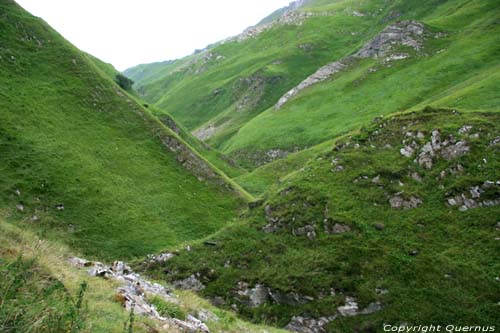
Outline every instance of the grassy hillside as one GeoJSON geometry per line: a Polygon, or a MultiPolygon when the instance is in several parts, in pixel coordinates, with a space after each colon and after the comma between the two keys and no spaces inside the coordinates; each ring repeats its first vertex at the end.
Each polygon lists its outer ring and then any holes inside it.
{"type": "Polygon", "coordinates": [[[496,110],[499,101],[497,92],[500,87],[498,77],[499,34],[497,21],[500,14],[500,8],[497,3],[484,1],[479,3],[469,3],[458,9],[453,2],[448,2],[440,6],[423,20],[428,26],[429,30],[446,32],[447,37],[438,39],[430,37],[424,43],[424,54],[413,56],[407,59],[387,63],[371,60],[361,61],[333,78],[328,82],[309,88],[279,110],[270,109],[245,125],[224,147],[224,151],[231,154],[240,151],[258,150],[265,151],[278,148],[285,150],[293,150],[296,146],[305,147],[314,145],[348,130],[358,128],[374,117],[428,104],[450,107],[460,107],[464,110],[496,110]],[[448,98],[435,98],[444,95],[448,98]]]}
{"type": "Polygon", "coordinates": [[[403,321],[409,324],[499,325],[498,310],[498,296],[500,292],[497,255],[500,248],[497,218],[500,213],[500,189],[497,181],[500,162],[498,156],[499,114],[494,112],[463,113],[450,110],[428,108],[422,111],[407,113],[372,123],[358,134],[347,136],[309,162],[304,169],[285,179],[276,190],[268,194],[260,206],[249,211],[242,223],[226,228],[209,238],[216,246],[197,245],[189,252],[183,251],[163,266],[149,267],[149,272],[159,279],[178,280],[196,273],[207,287],[200,292],[207,297],[221,296],[227,307],[235,303],[241,316],[283,327],[295,316],[314,318],[338,316],[323,328],[329,332],[381,332],[383,323],[398,325],[403,321]],[[363,309],[377,309],[374,313],[343,316],[338,309],[349,301],[348,296],[356,300],[359,312],[363,309]],[[248,289],[245,295],[243,281],[251,289],[258,285],[269,293],[257,306],[250,306],[248,289]],[[464,193],[464,198],[474,198],[476,207],[462,208],[448,200],[464,193]],[[430,170],[421,156],[426,156],[432,140],[433,158],[430,170]],[[400,150],[410,145],[415,150],[409,157],[403,156],[400,150]],[[463,145],[469,149],[459,152],[455,147],[463,145]],[[477,189],[479,196],[470,197],[477,189]]]}
{"type": "MultiPolygon", "coordinates": [[[[2,299],[0,306],[0,332],[41,332],[124,333],[124,324],[130,320],[129,314],[115,298],[118,282],[97,277],[90,277],[85,270],[80,270],[69,264],[68,258],[75,255],[74,251],[58,242],[41,239],[31,232],[24,230],[4,221],[2,216],[0,220],[0,270],[2,277],[0,284],[0,292],[2,299]],[[83,283],[85,287],[82,297],[79,297],[83,283]],[[77,310],[76,306],[79,300],[81,305],[77,310]]],[[[208,325],[213,332],[239,333],[243,332],[254,333],[265,331],[279,333],[284,331],[269,327],[252,325],[237,318],[234,314],[214,307],[192,293],[184,291],[175,291],[179,302],[178,307],[185,313],[195,314],[202,309],[209,310],[218,316],[219,320],[209,322],[208,325]]],[[[134,316],[133,332],[138,333],[156,332],[169,333],[173,330],[162,329],[162,324],[142,316],[134,316]]]]}
{"type": "Polygon", "coordinates": [[[255,37],[241,41],[229,41],[211,48],[203,54],[184,59],[181,66],[143,82],[138,78],[138,84],[143,86],[145,98],[176,117],[187,129],[206,134],[203,140],[251,169],[269,161],[268,152],[278,149],[285,153],[311,147],[338,135],[360,127],[374,117],[412,108],[419,109],[429,104],[441,107],[459,107],[465,110],[493,110],[498,104],[498,84],[499,34],[497,22],[500,12],[497,1],[375,1],[361,2],[347,1],[312,1],[299,10],[291,23],[278,24],[255,37]],[[283,94],[322,66],[352,54],[391,23],[412,18],[425,24],[425,36],[422,41],[422,49],[417,52],[404,47],[393,50],[392,54],[408,53],[409,57],[402,60],[388,61],[384,58],[359,60],[329,80],[304,91],[278,111],[272,107],[283,94]]]}
{"type": "Polygon", "coordinates": [[[0,7],[0,82],[0,204],[9,209],[12,220],[22,220],[25,227],[31,227],[49,237],[59,237],[85,254],[108,258],[127,258],[147,254],[166,246],[206,236],[228,223],[236,216],[236,210],[243,200],[237,193],[236,186],[213,168],[209,162],[190,150],[190,146],[172,131],[150,116],[147,110],[124,92],[85,55],[72,46],[38,18],[34,18],[11,1],[3,1],[0,7]]]}

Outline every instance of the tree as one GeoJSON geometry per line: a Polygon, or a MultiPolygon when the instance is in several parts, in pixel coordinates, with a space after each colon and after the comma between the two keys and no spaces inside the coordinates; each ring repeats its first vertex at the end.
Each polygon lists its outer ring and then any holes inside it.
{"type": "Polygon", "coordinates": [[[125,90],[128,91],[132,90],[132,87],[134,83],[135,82],[122,74],[117,74],[115,78],[115,80],[120,87],[125,90]]]}

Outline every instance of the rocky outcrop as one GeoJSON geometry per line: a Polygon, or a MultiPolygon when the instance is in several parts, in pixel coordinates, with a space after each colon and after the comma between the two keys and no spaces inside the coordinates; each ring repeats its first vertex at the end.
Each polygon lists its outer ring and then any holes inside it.
{"type": "Polygon", "coordinates": [[[301,295],[294,292],[285,293],[278,290],[273,290],[266,286],[258,283],[253,288],[246,282],[238,282],[234,295],[239,302],[251,308],[255,308],[261,305],[271,302],[282,305],[296,306],[298,305],[305,304],[314,300],[313,297],[301,295]]]}
{"type": "MultiPolygon", "coordinates": [[[[73,257],[68,259],[72,265],[78,268],[87,269],[88,274],[92,276],[115,280],[122,284],[118,287],[115,299],[122,303],[127,312],[133,309],[134,314],[147,317],[159,321],[164,329],[174,329],[180,332],[193,333],[210,332],[207,326],[199,319],[191,315],[187,316],[186,320],[182,320],[175,318],[169,318],[161,316],[155,306],[148,301],[148,296],[154,296],[159,297],[167,302],[176,304],[179,302],[173,291],[157,283],[153,283],[136,273],[126,264],[120,261],[116,261],[110,266],[97,262],[88,261],[77,257],[73,257]]],[[[209,316],[205,316],[209,320],[213,320],[209,316]]]]}
{"type": "Polygon", "coordinates": [[[326,65],[322,67],[316,72],[303,81],[297,86],[292,89],[283,95],[275,106],[276,110],[280,108],[289,100],[295,96],[301,91],[308,87],[318,83],[324,81],[336,73],[337,73],[346,67],[347,61],[339,61],[326,65]]]}
{"type": "Polygon", "coordinates": [[[184,279],[172,282],[172,285],[177,288],[187,290],[200,291],[204,289],[205,287],[202,282],[198,279],[198,276],[194,274],[184,279]]]}
{"type": "Polygon", "coordinates": [[[348,317],[352,316],[356,316],[360,314],[365,315],[374,313],[382,310],[382,306],[380,302],[370,303],[364,310],[360,310],[357,302],[355,298],[351,297],[346,297],[345,305],[338,307],[337,309],[341,316],[348,317]]]}
{"type": "Polygon", "coordinates": [[[354,56],[360,58],[366,58],[373,57],[377,58],[385,56],[397,45],[402,45],[410,47],[418,51],[422,46],[421,41],[421,37],[424,33],[424,25],[418,22],[411,20],[407,20],[398,22],[387,27],[361,48],[354,56]]]}
{"type": "Polygon", "coordinates": [[[500,196],[498,195],[500,188],[500,181],[486,181],[482,184],[477,186],[473,186],[468,189],[468,191],[453,196],[447,197],[447,204],[453,207],[457,207],[461,211],[465,211],[481,207],[487,207],[496,206],[500,205],[500,196]],[[489,191],[490,195],[487,195],[489,191]]]}
{"type": "Polygon", "coordinates": [[[301,316],[293,316],[289,324],[285,328],[285,329],[296,332],[303,333],[327,333],[326,327],[330,322],[334,321],[337,317],[335,316],[316,318],[301,316]]]}
{"type": "Polygon", "coordinates": [[[281,15],[276,19],[271,22],[260,24],[250,27],[246,29],[240,34],[234,37],[229,38],[223,42],[227,42],[236,41],[241,42],[251,38],[254,38],[266,31],[279,24],[284,25],[301,25],[306,18],[316,15],[316,13],[308,12],[296,11],[312,0],[297,0],[292,2],[286,7],[281,9],[281,15]]]}
{"type": "MultiPolygon", "coordinates": [[[[324,333],[328,332],[326,326],[331,322],[337,319],[338,315],[316,318],[305,316],[294,316],[285,328],[291,331],[303,333],[324,333]]],[[[380,302],[370,303],[364,310],[360,310],[356,299],[352,297],[346,297],[345,304],[337,308],[339,315],[343,317],[353,317],[359,315],[368,315],[382,310],[382,306],[380,302]]]]}
{"type": "MultiPolygon", "coordinates": [[[[357,58],[377,58],[387,56],[395,46],[402,45],[410,47],[416,50],[420,50],[422,46],[422,40],[424,32],[424,25],[416,21],[408,20],[395,23],[387,27],[366,44],[357,52],[353,55],[332,63],[326,65],[322,67],[295,87],[283,95],[275,105],[275,109],[278,110],[292,98],[299,94],[303,90],[311,86],[324,81],[344,69],[357,58]]],[[[400,54],[396,55],[391,55],[386,61],[398,60],[407,58],[409,54],[400,54]]]]}
{"type": "MultiPolygon", "coordinates": [[[[445,140],[442,139],[440,130],[436,129],[431,132],[430,140],[421,146],[415,141],[425,139],[424,133],[419,132],[417,136],[408,133],[402,143],[404,146],[400,150],[400,154],[408,158],[412,158],[417,151],[418,153],[415,159],[415,162],[425,169],[432,169],[436,159],[440,157],[449,161],[460,157],[466,154],[470,151],[469,143],[465,140],[457,140],[453,135],[449,135],[445,140]]],[[[458,132],[459,134],[464,135],[465,133],[462,127],[458,132]]]]}
{"type": "Polygon", "coordinates": [[[212,137],[222,129],[222,125],[221,127],[217,127],[212,124],[208,124],[210,125],[202,126],[191,133],[198,139],[202,141],[206,141],[212,137]]]}
{"type": "Polygon", "coordinates": [[[422,204],[422,200],[419,198],[412,196],[408,198],[404,198],[401,193],[399,193],[390,198],[389,201],[391,208],[398,209],[409,209],[416,208],[422,204]]]}

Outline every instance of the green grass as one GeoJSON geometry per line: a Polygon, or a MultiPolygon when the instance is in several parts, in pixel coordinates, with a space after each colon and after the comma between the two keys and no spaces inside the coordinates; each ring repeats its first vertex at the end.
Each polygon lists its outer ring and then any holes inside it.
{"type": "MultiPolygon", "coordinates": [[[[382,323],[399,324],[402,320],[414,324],[498,325],[498,298],[500,286],[495,279],[500,267],[496,256],[500,249],[495,228],[500,207],[485,207],[462,212],[446,205],[446,196],[462,192],[487,180],[497,179],[499,166],[498,148],[489,145],[500,129],[498,112],[453,114],[450,110],[430,109],[405,114],[369,125],[359,133],[338,140],[336,148],[350,141],[349,147],[329,149],[308,162],[304,169],[284,178],[278,188],[267,194],[265,203],[249,212],[240,224],[229,226],[210,238],[218,244],[215,248],[196,244],[190,252],[184,252],[170,260],[167,267],[155,267],[148,272],[157,278],[178,279],[199,272],[207,286],[201,293],[206,296],[222,296],[229,304],[238,304],[240,315],[253,321],[282,326],[294,315],[310,314],[314,317],[334,315],[336,307],[343,304],[345,296],[356,296],[362,308],[375,301],[381,301],[384,309],[376,314],[346,318],[341,317],[330,324],[329,332],[382,331],[382,323]],[[406,131],[424,131],[428,142],[431,130],[440,128],[443,138],[451,134],[470,143],[472,152],[456,160],[435,159],[433,170],[425,170],[399,153],[406,131]],[[234,291],[239,281],[246,281],[252,286],[259,282],[284,293],[293,292],[313,297],[314,301],[304,305],[288,306],[270,302],[252,310],[236,300],[234,291]],[[407,196],[415,195],[423,199],[423,204],[418,208],[410,210],[391,209],[387,200],[400,190],[407,196]],[[264,233],[261,229],[265,224],[264,208],[267,204],[271,207],[272,215],[282,221],[284,228],[275,234],[264,233]],[[291,230],[307,224],[315,224],[318,237],[313,241],[293,235],[291,230]],[[323,230],[324,223],[340,223],[349,225],[353,231],[340,235],[328,235],[323,230]],[[471,139],[457,134],[458,129],[467,124],[480,134],[479,139],[471,139]],[[463,173],[440,178],[440,173],[458,164],[464,167],[463,173]],[[343,172],[331,172],[334,157],[346,168],[343,172]],[[410,172],[417,172],[424,178],[420,183],[409,176],[410,172]],[[379,231],[374,228],[375,223],[385,223],[385,230],[379,231]],[[387,289],[389,293],[381,295],[376,293],[376,288],[387,289]],[[380,186],[370,181],[378,175],[381,180],[380,186]],[[415,249],[419,251],[417,257],[408,254],[415,249]],[[335,296],[328,295],[331,288],[336,290],[335,296]]],[[[487,196],[498,199],[499,193],[496,187],[487,196]]]]}
{"type": "Polygon", "coordinates": [[[54,279],[48,274],[38,267],[34,260],[27,260],[19,256],[16,260],[0,258],[0,272],[2,279],[0,286],[0,331],[5,333],[24,332],[80,332],[84,325],[83,301],[86,288],[86,284],[82,284],[78,297],[71,297],[60,281],[54,279]]]}
{"type": "MultiPolygon", "coordinates": [[[[178,137],[155,120],[133,98],[126,95],[84,55],[38,19],[31,16],[9,1],[1,4],[0,37],[5,46],[0,51],[0,201],[3,207],[10,207],[12,220],[24,220],[24,225],[34,228],[47,236],[61,238],[87,255],[105,258],[128,258],[154,252],[166,246],[207,236],[231,221],[242,201],[233,191],[225,189],[216,182],[201,181],[176,161],[178,157],[163,146],[160,141],[164,137],[178,137]],[[21,202],[25,208],[23,212],[17,212],[15,206],[21,202]],[[65,210],[57,210],[56,205],[64,205],[65,210]]],[[[231,183],[225,176],[221,175],[227,183],[231,183]]]]}
{"type": "Polygon", "coordinates": [[[415,55],[410,59],[394,62],[390,68],[373,61],[365,61],[361,62],[327,82],[308,89],[278,111],[270,109],[245,124],[234,137],[224,144],[222,150],[230,155],[255,150],[265,151],[274,148],[289,150],[294,149],[298,146],[303,148],[315,145],[346,131],[358,128],[376,116],[389,114],[411,108],[416,105],[428,105],[433,96],[445,94],[447,97],[431,104],[441,107],[459,107],[464,110],[496,110],[498,106],[498,96],[496,92],[500,88],[498,79],[499,39],[498,27],[495,23],[500,13],[498,7],[494,3],[482,2],[482,8],[472,3],[462,11],[449,16],[430,17],[423,20],[435,31],[446,31],[450,37],[439,39],[427,38],[424,57],[415,55]],[[449,90],[461,84],[463,89],[455,97],[449,90]],[[467,27],[462,27],[465,20],[470,20],[467,27]],[[376,69],[376,73],[370,73],[369,69],[376,69]],[[438,50],[445,50],[437,55],[438,50]]]}
{"type": "MultiPolygon", "coordinates": [[[[300,26],[277,26],[252,39],[241,42],[231,42],[213,47],[208,52],[226,57],[222,60],[200,61],[201,55],[195,55],[178,62],[177,70],[164,71],[153,80],[138,81],[145,91],[145,98],[172,115],[190,131],[211,124],[220,127],[220,131],[206,142],[249,169],[257,168],[268,150],[278,148],[289,151],[308,148],[360,127],[375,117],[414,108],[419,109],[427,105],[439,107],[455,107],[464,110],[495,110],[498,104],[499,31],[497,21],[500,14],[497,1],[397,1],[389,4],[378,2],[328,1],[311,1],[303,10],[331,15],[311,17],[300,26]],[[392,13],[400,13],[396,20],[415,19],[426,23],[429,34],[422,51],[405,60],[394,62],[388,67],[380,61],[363,60],[326,82],[306,90],[278,111],[272,107],[283,94],[321,66],[349,55],[393,21],[387,19],[392,13]],[[249,88],[240,82],[250,77],[260,78],[263,91],[249,88]],[[248,107],[238,111],[237,106],[246,95],[251,102],[248,107]],[[349,14],[353,9],[368,15],[357,18],[349,14]],[[437,39],[431,34],[442,31],[447,36],[437,39]],[[300,45],[310,45],[311,49],[305,52],[300,45]],[[184,68],[186,62],[196,61],[194,65],[184,68]],[[201,73],[195,71],[204,68],[201,73]]],[[[154,67],[141,66],[155,72],[154,67]]]]}

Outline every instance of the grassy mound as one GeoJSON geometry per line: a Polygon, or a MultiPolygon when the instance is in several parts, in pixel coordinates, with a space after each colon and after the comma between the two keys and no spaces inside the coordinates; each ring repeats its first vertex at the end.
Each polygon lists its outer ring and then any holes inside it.
{"type": "Polygon", "coordinates": [[[295,316],[319,318],[338,315],[329,325],[328,331],[380,331],[383,323],[399,325],[403,319],[410,324],[469,324],[498,325],[498,268],[499,234],[496,217],[500,214],[500,186],[496,183],[499,169],[498,149],[499,117],[497,113],[459,113],[451,110],[427,108],[423,111],[408,113],[386,119],[378,119],[359,133],[339,140],[333,148],[311,160],[304,169],[284,179],[279,189],[267,195],[262,205],[249,211],[241,225],[228,227],[210,238],[216,246],[197,245],[189,252],[183,251],[164,266],[149,267],[149,272],[159,278],[178,280],[197,273],[206,287],[201,293],[208,297],[222,297],[227,305],[236,304],[241,315],[253,320],[284,326],[295,316]],[[448,147],[464,141],[469,149],[466,153],[449,156],[447,148],[435,152],[431,170],[415,161],[435,130],[448,147]],[[273,295],[287,295],[296,301],[277,300],[270,296],[256,307],[249,306],[248,299],[239,292],[242,281],[252,288],[258,285],[265,286],[273,295]],[[348,296],[357,300],[360,311],[378,303],[383,307],[379,312],[348,317],[340,316],[337,308],[348,302],[348,296]],[[469,199],[474,188],[481,192],[475,208],[464,209],[448,200],[462,194],[469,199]],[[403,156],[400,150],[414,144],[416,149],[410,157],[403,156]]]}

